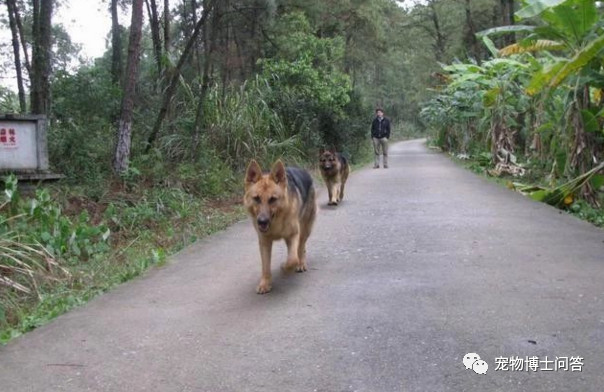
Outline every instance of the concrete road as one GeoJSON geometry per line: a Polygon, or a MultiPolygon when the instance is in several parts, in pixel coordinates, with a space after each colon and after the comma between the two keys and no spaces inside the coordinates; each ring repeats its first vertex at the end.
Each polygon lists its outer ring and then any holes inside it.
{"type": "Polygon", "coordinates": [[[363,169],[351,175],[345,202],[336,208],[326,207],[327,197],[322,191],[320,214],[308,247],[309,272],[280,278],[277,265],[285,258],[284,245],[279,244],[273,255],[274,289],[269,295],[254,294],[261,268],[254,230],[244,221],[179,253],[166,265],[97,299],[0,348],[0,392],[11,391],[159,391],[163,392],[208,391],[434,392],[439,391],[601,391],[604,387],[604,231],[494,184],[458,167],[443,155],[428,151],[421,141],[409,141],[391,146],[391,169],[363,169]],[[469,352],[477,353],[489,365],[486,375],[464,367],[461,359],[469,352]],[[529,371],[516,357],[533,359],[529,371]],[[510,356],[514,365],[524,370],[510,370],[510,356]]]}

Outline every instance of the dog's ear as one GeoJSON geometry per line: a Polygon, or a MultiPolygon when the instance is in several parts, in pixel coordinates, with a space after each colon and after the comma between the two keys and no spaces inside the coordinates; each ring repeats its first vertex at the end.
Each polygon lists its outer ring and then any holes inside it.
{"type": "Polygon", "coordinates": [[[285,167],[282,161],[281,160],[277,160],[274,164],[271,171],[271,177],[274,181],[275,183],[280,184],[286,184],[287,179],[286,176],[286,172],[285,167]]]}
{"type": "Polygon", "coordinates": [[[246,185],[250,185],[256,183],[261,178],[262,174],[262,170],[260,166],[256,161],[257,160],[252,160],[249,164],[247,168],[245,179],[245,183],[246,185]]]}
{"type": "Polygon", "coordinates": [[[323,155],[323,154],[326,150],[324,148],[320,148],[319,153],[320,156],[323,155]]]}
{"type": "Polygon", "coordinates": [[[335,154],[336,152],[336,151],[335,147],[331,147],[329,151],[331,152],[329,153],[335,154]]]}

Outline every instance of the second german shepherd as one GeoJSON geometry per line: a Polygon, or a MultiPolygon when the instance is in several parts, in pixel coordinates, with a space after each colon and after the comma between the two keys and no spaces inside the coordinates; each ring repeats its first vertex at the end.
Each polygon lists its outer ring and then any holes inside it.
{"type": "Polygon", "coordinates": [[[262,294],[267,293],[272,289],[271,274],[271,254],[273,241],[281,239],[285,240],[288,250],[287,260],[282,266],[283,271],[292,271],[303,272],[307,270],[305,246],[313,225],[316,215],[316,203],[315,192],[311,176],[304,170],[293,167],[286,167],[279,159],[273,166],[269,173],[264,172],[256,161],[252,160],[248,166],[245,178],[245,193],[243,201],[258,235],[262,265],[262,274],[260,282],[257,288],[257,293],[262,294]]]}
{"type": "Polygon", "coordinates": [[[345,184],[350,170],[346,158],[333,150],[325,150],[320,152],[320,168],[321,174],[326,184],[329,198],[328,205],[337,205],[342,199],[343,201],[345,184]]]}

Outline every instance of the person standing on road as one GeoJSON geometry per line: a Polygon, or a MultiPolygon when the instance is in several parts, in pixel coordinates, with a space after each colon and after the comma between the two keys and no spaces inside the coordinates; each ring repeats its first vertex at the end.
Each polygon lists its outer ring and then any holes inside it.
{"type": "Polygon", "coordinates": [[[390,137],[391,129],[390,120],[384,116],[383,108],[376,108],[376,116],[372,122],[371,133],[374,149],[375,156],[374,169],[380,168],[380,155],[383,155],[383,167],[388,169],[388,140],[390,137]]]}

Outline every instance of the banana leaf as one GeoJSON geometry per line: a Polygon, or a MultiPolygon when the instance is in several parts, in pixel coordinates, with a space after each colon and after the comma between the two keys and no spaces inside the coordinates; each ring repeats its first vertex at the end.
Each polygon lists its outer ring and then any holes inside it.
{"type": "Polygon", "coordinates": [[[590,181],[591,184],[594,189],[598,190],[604,187],[604,175],[600,174],[595,174],[590,181]]]}
{"type": "Polygon", "coordinates": [[[554,7],[563,3],[568,0],[530,0],[526,2],[528,5],[515,13],[515,17],[516,16],[521,19],[534,17],[540,14],[547,9],[554,7]]]}
{"type": "Polygon", "coordinates": [[[480,37],[478,32],[477,36],[479,36],[482,40],[485,45],[488,49],[493,57],[497,57],[499,51],[496,47],[494,43],[489,37],[485,35],[481,37],[480,37]]]}
{"type": "Polygon", "coordinates": [[[598,132],[601,130],[600,125],[597,118],[597,114],[594,114],[592,111],[588,110],[581,110],[581,114],[585,131],[588,132],[598,132]]]}
{"type": "Polygon", "coordinates": [[[489,36],[497,36],[510,33],[523,32],[532,32],[535,28],[535,26],[525,25],[511,25],[507,26],[501,26],[487,29],[476,33],[477,37],[481,38],[489,36]]]}
{"type": "Polygon", "coordinates": [[[558,71],[550,81],[550,87],[556,87],[570,75],[581,69],[589,63],[594,57],[598,56],[604,47],[604,34],[591,41],[585,48],[584,48],[575,54],[572,59],[565,63],[562,68],[558,71]]]}
{"type": "Polygon", "coordinates": [[[548,188],[532,185],[527,185],[520,183],[513,183],[513,188],[523,194],[528,196],[534,200],[543,202],[556,207],[563,207],[571,204],[578,191],[590,180],[592,185],[600,186],[604,185],[604,176],[597,174],[600,170],[604,169],[604,161],[587,172],[563,184],[553,188],[548,188]]]}
{"type": "Polygon", "coordinates": [[[540,51],[547,50],[562,50],[566,48],[566,45],[557,41],[542,39],[536,40],[531,40],[525,44],[521,43],[517,43],[509,45],[499,50],[499,56],[509,56],[515,54],[540,51]]]}

